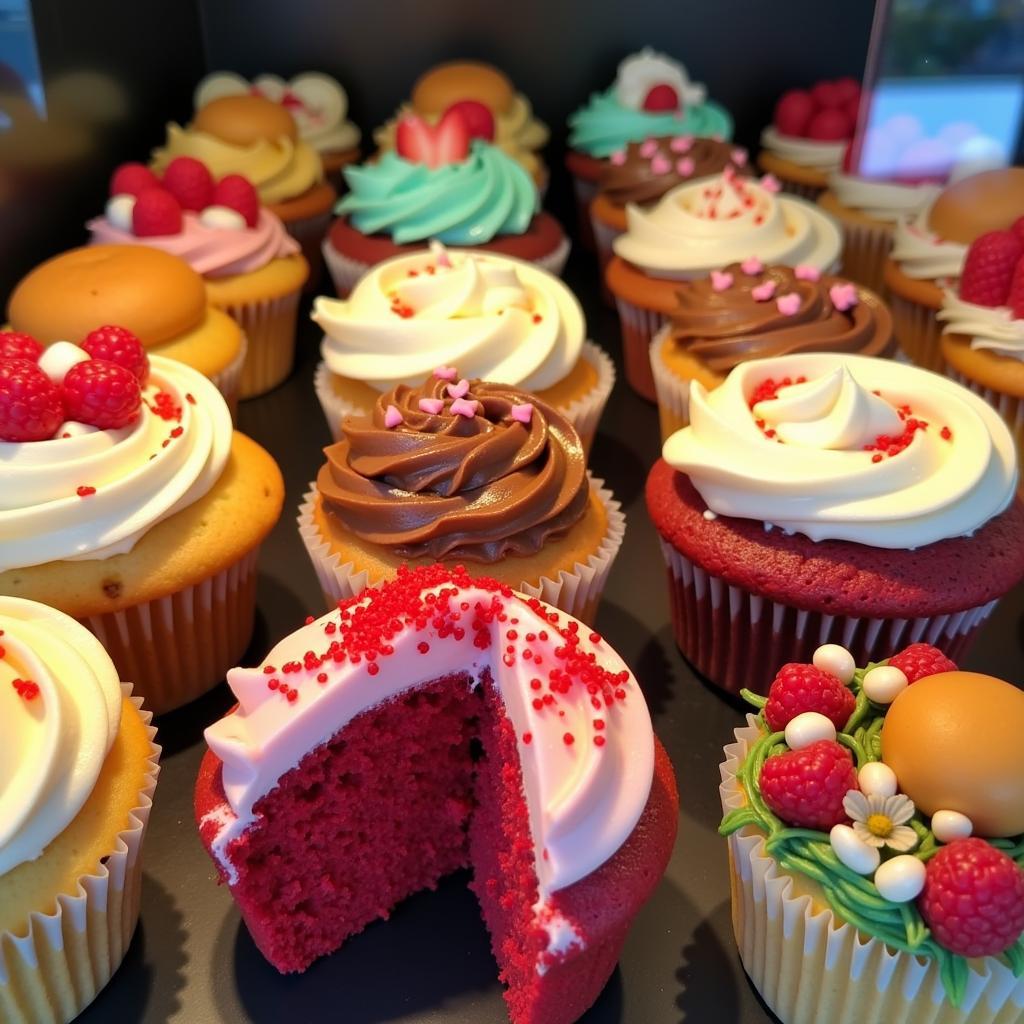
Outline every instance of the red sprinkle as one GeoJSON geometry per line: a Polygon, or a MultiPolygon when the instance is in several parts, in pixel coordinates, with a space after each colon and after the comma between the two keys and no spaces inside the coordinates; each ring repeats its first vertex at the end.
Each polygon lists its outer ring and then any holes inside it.
{"type": "Polygon", "coordinates": [[[566,745],[572,745],[575,741],[574,737],[572,733],[566,732],[563,736],[563,740],[566,745]]]}
{"type": "Polygon", "coordinates": [[[39,685],[33,681],[24,679],[17,678],[12,680],[12,686],[21,698],[27,701],[31,701],[37,697],[39,693],[39,685]]]}
{"type": "Polygon", "coordinates": [[[522,738],[523,743],[529,745],[532,741],[532,733],[528,732],[524,732],[522,738]]]}
{"type": "Polygon", "coordinates": [[[96,493],[96,487],[85,485],[77,486],[76,492],[77,496],[84,498],[85,497],[90,496],[96,493]]]}

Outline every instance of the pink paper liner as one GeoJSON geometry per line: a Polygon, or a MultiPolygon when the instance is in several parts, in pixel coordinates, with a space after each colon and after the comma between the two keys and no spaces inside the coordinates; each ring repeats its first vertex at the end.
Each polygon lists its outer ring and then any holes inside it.
{"type": "Polygon", "coordinates": [[[226,304],[220,307],[238,323],[247,339],[248,347],[238,387],[241,399],[255,397],[271,390],[285,380],[290,373],[294,362],[297,314],[301,290],[274,299],[238,304],[226,304]]]}
{"type": "Polygon", "coordinates": [[[850,222],[837,218],[843,231],[843,246],[840,265],[842,275],[870,289],[879,295],[885,294],[884,267],[893,246],[893,228],[889,225],[876,226],[850,222]]]}
{"type": "MultiPolygon", "coordinates": [[[[1021,1021],[1024,1010],[1024,978],[1015,978],[1011,970],[995,957],[971,960],[964,1004],[957,1010],[945,998],[937,961],[892,949],[838,918],[824,901],[810,898],[815,883],[786,874],[766,851],[763,834],[750,825],[729,836],[733,924],[741,961],[754,986],[770,1008],[786,1024],[869,1024],[1009,1024],[1021,1021]]],[[[760,732],[753,715],[748,715],[746,726],[735,729],[735,741],[724,748],[720,792],[723,814],[747,803],[736,773],[760,732]]]]}
{"type": "Polygon", "coordinates": [[[240,349],[235,358],[219,373],[211,375],[209,379],[223,396],[231,414],[233,423],[236,419],[238,402],[240,395],[241,376],[248,352],[248,343],[243,329],[240,349]]]}
{"type": "Polygon", "coordinates": [[[142,788],[125,828],[117,834],[113,850],[97,864],[94,872],[78,877],[72,892],[58,895],[53,913],[30,913],[26,934],[0,933],[0,1019],[6,1024],[61,1024],[77,1016],[96,996],[120,966],[131,941],[139,915],[142,874],[141,853],[159,774],[160,747],[153,742],[157,731],[151,726],[152,712],[144,709],[141,697],[132,696],[132,684],[121,683],[121,691],[140,712],[150,741],[150,751],[142,788]]]}
{"type": "MultiPolygon", "coordinates": [[[[604,350],[589,340],[584,342],[581,351],[581,358],[586,359],[597,371],[598,381],[590,391],[566,407],[559,407],[578,431],[585,450],[589,453],[598,424],[614,385],[616,377],[614,363],[604,350]]],[[[331,386],[331,372],[322,360],[317,367],[314,378],[314,388],[323,411],[333,440],[338,441],[341,436],[341,422],[348,415],[368,415],[369,409],[340,397],[331,386]]]]}
{"type": "Polygon", "coordinates": [[[936,310],[900,296],[893,291],[889,291],[887,298],[893,317],[895,338],[912,363],[938,373],[943,371],[944,361],[941,353],[940,342],[943,326],[936,318],[936,310]]]}
{"type": "Polygon", "coordinates": [[[259,546],[230,567],[163,598],[80,620],[104,644],[122,678],[134,678],[136,689],[154,715],[177,708],[203,694],[223,679],[228,669],[236,665],[248,646],[254,623],[259,546]]]}
{"type": "Polygon", "coordinates": [[[678,647],[690,663],[715,686],[736,696],[742,687],[764,695],[779,667],[788,662],[809,663],[817,646],[833,642],[850,650],[857,664],[883,659],[912,643],[927,642],[940,648],[950,659],[959,662],[980,625],[994,609],[998,601],[936,616],[897,618],[854,617],[802,610],[755,594],[712,575],[661,539],[660,543],[667,568],[673,630],[678,647]]]}
{"type": "Polygon", "coordinates": [[[653,339],[669,319],[666,315],[639,307],[616,296],[616,305],[618,310],[622,335],[624,365],[627,381],[632,389],[642,397],[652,402],[656,402],[656,394],[650,359],[650,346],[653,339]]]}
{"type": "MultiPolygon", "coordinates": [[[[626,522],[621,505],[603,485],[603,481],[592,477],[588,474],[591,486],[604,506],[608,522],[607,531],[596,552],[588,556],[586,563],[577,562],[572,573],[560,571],[557,579],[543,577],[536,585],[523,580],[515,589],[529,596],[537,597],[587,623],[592,622],[611,567],[622,543],[626,522]]],[[[314,567],[328,607],[333,607],[340,601],[360,593],[368,586],[380,584],[383,580],[370,581],[367,571],[356,572],[353,563],[342,563],[339,555],[331,552],[329,543],[320,532],[314,518],[316,493],[315,481],[303,498],[298,517],[299,532],[314,567]]],[[[486,575],[488,566],[480,565],[480,571],[486,575]]],[[[474,563],[467,563],[471,573],[474,563]]]]}

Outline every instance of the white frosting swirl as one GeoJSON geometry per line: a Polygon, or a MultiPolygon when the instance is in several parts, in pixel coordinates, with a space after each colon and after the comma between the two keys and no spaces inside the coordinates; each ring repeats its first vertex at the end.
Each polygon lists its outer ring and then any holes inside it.
{"type": "Polygon", "coordinates": [[[824,271],[832,268],[840,257],[841,231],[832,219],[815,205],[797,198],[770,191],[758,183],[728,173],[675,187],[652,208],[626,204],[628,230],[613,241],[614,250],[621,258],[660,277],[679,278],[699,276],[724,265],[754,257],[767,264],[777,263],[792,266],[806,263],[824,271]]]}
{"type": "Polygon", "coordinates": [[[910,365],[858,356],[823,353],[750,361],[737,366],[722,385],[710,393],[696,381],[690,387],[690,425],[672,435],[663,446],[664,459],[687,476],[715,514],[758,520],[816,540],[839,539],[887,549],[908,549],[972,533],[1008,506],[1016,490],[1017,470],[1014,443],[1004,422],[983,400],[952,381],[910,365]],[[894,438],[903,430],[897,410],[905,405],[929,427],[914,432],[910,444],[893,456],[864,449],[881,433],[894,438]],[[758,386],[770,378],[777,382],[787,378],[808,380],[779,390],[779,398],[748,406],[758,386]],[[756,423],[760,418],[778,437],[770,439],[756,423]]]}
{"type": "Polygon", "coordinates": [[[85,628],[65,614],[35,602],[0,595],[0,781],[0,876],[38,856],[69,825],[90,795],[119,728],[121,713],[121,690],[115,667],[97,639],[85,628]],[[38,690],[18,694],[24,683],[33,684],[38,690]]]}
{"type": "Polygon", "coordinates": [[[151,370],[141,413],[133,424],[125,428],[101,430],[78,424],[64,424],[53,440],[28,442],[0,442],[3,484],[0,488],[0,571],[68,559],[102,559],[129,551],[150,528],[206,495],[220,475],[230,452],[233,428],[224,399],[208,379],[180,362],[150,354],[151,370]],[[159,392],[165,392],[181,411],[179,420],[166,420],[150,410],[159,392]],[[79,497],[77,487],[95,487],[95,493],[79,497]]]}
{"type": "Polygon", "coordinates": [[[937,315],[938,319],[945,322],[945,333],[965,335],[971,338],[971,348],[991,351],[1003,356],[1024,360],[1024,319],[1015,319],[1008,307],[986,307],[964,301],[951,291],[947,290],[944,295],[942,308],[937,315]]]}
{"type": "Polygon", "coordinates": [[[319,297],[311,316],[326,332],[320,349],[327,367],[335,374],[365,382],[382,392],[402,383],[415,386],[440,365],[457,367],[461,376],[508,384],[532,391],[546,389],[564,378],[578,361],[585,335],[585,322],[579,302],[560,279],[534,265],[506,256],[436,246],[431,250],[396,257],[375,266],[359,280],[348,301],[319,297]]]}
{"type": "Polygon", "coordinates": [[[931,208],[931,203],[912,219],[897,220],[891,257],[899,265],[899,269],[909,277],[917,279],[954,279],[959,277],[966,257],[968,246],[959,243],[943,240],[928,228],[928,220],[931,208]]]}
{"type": "Polygon", "coordinates": [[[761,140],[762,147],[780,158],[801,166],[811,167],[827,172],[836,171],[841,167],[848,140],[830,141],[822,141],[799,137],[783,135],[773,126],[768,126],[762,131],[761,140]]]}
{"type": "Polygon", "coordinates": [[[867,179],[837,172],[830,176],[830,187],[840,203],[849,208],[857,210],[878,221],[894,222],[901,218],[913,217],[926,207],[930,206],[941,190],[939,186],[930,184],[909,185],[893,182],[867,179]]]}

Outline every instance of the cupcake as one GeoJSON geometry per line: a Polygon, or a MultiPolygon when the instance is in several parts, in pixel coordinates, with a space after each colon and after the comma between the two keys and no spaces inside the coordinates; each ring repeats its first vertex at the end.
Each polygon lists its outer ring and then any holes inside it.
{"type": "Polygon", "coordinates": [[[61,1024],[79,1015],[109,981],[125,956],[138,920],[142,871],[141,851],[159,771],[159,754],[150,714],[120,676],[101,644],[78,623],[55,609],[30,601],[0,596],[0,748],[4,755],[3,828],[0,832],[0,1012],[6,1024],[61,1024]]]}
{"type": "Polygon", "coordinates": [[[400,107],[394,118],[375,131],[374,139],[383,154],[398,148],[399,125],[406,117],[413,116],[435,127],[451,109],[458,110],[466,119],[474,137],[486,137],[524,167],[542,190],[546,184],[548,173],[539,152],[547,143],[549,136],[548,128],[534,116],[530,102],[500,70],[486,63],[470,61],[455,61],[439,65],[422,75],[414,85],[409,102],[400,107]]]}
{"type": "Polygon", "coordinates": [[[59,340],[80,340],[101,324],[119,324],[131,331],[150,354],[180,361],[210,379],[233,411],[236,407],[246,355],[246,339],[235,320],[211,304],[203,279],[179,257],[147,245],[97,245],[67,251],[37,266],[14,288],[7,306],[8,325],[13,331],[27,334],[46,345],[59,340]]]}
{"type": "Polygon", "coordinates": [[[257,555],[261,543],[278,518],[283,500],[283,481],[274,459],[244,435],[233,432],[225,401],[205,377],[176,360],[145,353],[137,338],[123,328],[107,326],[89,333],[78,345],[59,341],[45,350],[24,334],[0,333],[0,457],[5,469],[0,505],[0,595],[24,598],[53,606],[81,621],[102,641],[118,669],[156,715],[185,703],[214,686],[247,647],[253,627],[257,555]]]}
{"type": "Polygon", "coordinates": [[[689,423],[690,383],[695,380],[710,391],[719,386],[734,367],[747,360],[807,352],[829,351],[881,357],[894,353],[892,319],[885,304],[874,293],[809,266],[765,266],[750,260],[713,271],[710,276],[678,283],[677,302],[666,325],[653,340],[650,353],[663,440],[689,423]]]}
{"type": "Polygon", "coordinates": [[[585,621],[592,621],[608,574],[623,537],[626,522],[610,492],[588,476],[582,442],[565,415],[530,393],[505,384],[459,379],[453,369],[442,368],[418,386],[399,385],[378,398],[369,414],[344,418],[341,440],[325,449],[326,459],[300,510],[299,528],[329,605],[395,577],[403,565],[415,567],[440,561],[452,567],[467,562],[522,593],[538,597],[585,621]]]}
{"type": "Polygon", "coordinates": [[[988,232],[974,241],[968,250],[957,290],[947,289],[937,319],[942,322],[941,353],[947,375],[979,394],[1000,413],[1014,435],[1019,452],[1024,452],[1024,283],[1024,216],[1012,225],[1012,230],[988,232]]]}
{"type": "Polygon", "coordinates": [[[941,370],[940,338],[943,327],[937,318],[945,289],[955,288],[970,242],[988,231],[1008,229],[1024,209],[1024,167],[983,172],[958,181],[944,189],[934,202],[913,219],[897,223],[892,251],[885,266],[884,277],[900,346],[915,363],[928,369],[941,370]]]}
{"type": "Polygon", "coordinates": [[[474,250],[448,250],[436,243],[428,250],[394,258],[373,268],[360,280],[347,301],[318,298],[311,316],[325,330],[315,387],[333,436],[337,441],[344,416],[367,414],[381,394],[400,383],[417,384],[436,367],[458,365],[464,375],[507,383],[530,391],[568,417],[588,451],[615,379],[613,363],[601,349],[586,339],[586,326],[579,302],[561,280],[523,261],[474,250]]]}
{"type": "Polygon", "coordinates": [[[633,918],[655,890],[671,855],[677,827],[678,799],[671,763],[654,734],[640,685],[607,642],[574,619],[489,579],[473,579],[463,570],[429,566],[406,572],[368,597],[352,599],[282,640],[259,667],[234,669],[228,676],[240,707],[209,727],[194,800],[200,836],[260,951],[281,973],[303,971],[322,955],[346,956],[345,941],[407,898],[456,870],[472,867],[471,885],[490,936],[512,1024],[571,1024],[596,1000],[614,969],[633,918]]]}
{"type": "Polygon", "coordinates": [[[165,145],[153,152],[152,169],[161,174],[176,157],[189,156],[201,161],[217,179],[230,174],[242,174],[256,186],[261,202],[280,218],[289,233],[298,240],[310,266],[318,266],[319,250],[338,193],[325,181],[322,163],[317,150],[300,138],[297,123],[285,106],[258,95],[228,95],[211,100],[197,111],[190,126],[168,125],[165,145]]]}
{"type": "Polygon", "coordinates": [[[727,170],[720,176],[676,187],[651,208],[626,205],[627,231],[613,241],[614,256],[606,269],[605,280],[616,300],[621,322],[624,360],[628,382],[635,391],[651,401],[656,400],[650,361],[650,344],[676,305],[680,281],[704,276],[731,262],[748,260],[792,266],[805,265],[824,271],[834,270],[840,254],[841,234],[834,222],[814,205],[794,197],[778,195],[778,183],[769,177],[753,182],[727,170]]]}
{"type": "Polygon", "coordinates": [[[746,361],[731,371],[723,384],[710,393],[696,380],[690,394],[690,426],[670,436],[647,481],[647,505],[666,557],[675,636],[682,653],[715,685],[734,694],[741,687],[764,693],[775,663],[806,660],[820,643],[842,643],[861,662],[882,657],[902,642],[926,639],[958,658],[999,599],[1024,578],[1024,505],[1015,495],[1018,476],[1013,440],[999,416],[980,398],[948,379],[896,361],[828,352],[746,361]]]}
{"type": "Polygon", "coordinates": [[[730,140],[733,128],[732,118],[721,106],[707,100],[704,84],[692,82],[682,64],[648,47],[619,63],[615,81],[606,91],[593,93],[586,105],[570,115],[566,166],[572,176],[582,239],[591,241],[590,206],[596,196],[602,171],[613,154],[624,151],[630,142],[640,142],[653,137],[698,136],[730,140]]]}
{"type": "Polygon", "coordinates": [[[827,188],[830,175],[840,169],[846,149],[854,134],[860,101],[860,84],[853,78],[820,81],[809,90],[795,89],[786,92],[776,104],[771,125],[762,131],[758,163],[761,169],[779,179],[785,191],[813,201],[827,188]]]}
{"type": "Polygon", "coordinates": [[[397,148],[372,162],[345,170],[349,191],[335,209],[340,216],[333,224],[322,249],[338,295],[345,297],[369,267],[394,257],[426,249],[432,240],[497,252],[531,262],[557,275],[562,272],[571,246],[558,221],[541,210],[536,185],[518,162],[485,138],[471,137],[467,121],[459,110],[452,110],[435,127],[412,115],[400,121],[397,148]]]}
{"type": "Polygon", "coordinates": [[[1019,860],[1024,830],[1024,764],[1019,737],[1024,724],[1024,696],[1014,685],[989,676],[960,671],[940,649],[918,641],[883,661],[858,666],[851,652],[833,643],[817,648],[811,664],[782,664],[767,698],[749,698],[760,711],[737,730],[721,767],[722,834],[728,836],[735,933],[743,966],[761,997],[784,1024],[866,1020],[929,1024],[989,1024],[1020,1019],[1024,996],[1024,875],[1019,860]]]}
{"type": "Polygon", "coordinates": [[[287,81],[275,75],[261,75],[251,82],[233,72],[213,72],[204,77],[195,89],[194,106],[197,111],[213,100],[226,96],[256,94],[281,105],[295,121],[301,141],[314,149],[320,156],[325,176],[337,187],[341,184],[341,168],[359,159],[360,130],[348,117],[348,95],[336,78],[317,72],[306,72],[287,81]]]}
{"type": "Polygon", "coordinates": [[[590,207],[591,226],[602,273],[613,255],[613,240],[627,230],[627,206],[652,207],[671,190],[685,183],[717,175],[729,168],[735,173],[744,174],[748,161],[746,150],[722,141],[685,135],[676,135],[651,138],[628,144],[624,150],[616,151],[602,167],[597,194],[590,207]]]}

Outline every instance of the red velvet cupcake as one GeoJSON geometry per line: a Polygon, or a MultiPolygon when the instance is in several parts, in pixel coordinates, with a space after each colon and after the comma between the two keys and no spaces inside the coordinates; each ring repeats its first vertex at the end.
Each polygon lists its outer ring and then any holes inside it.
{"type": "Polygon", "coordinates": [[[850,649],[858,663],[876,660],[905,644],[925,640],[958,659],[999,598],[1024,578],[1024,506],[1015,495],[1017,470],[1012,437],[993,409],[958,384],[911,366],[866,357],[824,353],[755,360],[739,365],[713,393],[694,382],[690,398],[691,425],[670,436],[647,482],[647,504],[666,556],[676,643],[699,671],[722,689],[766,691],[773,665],[808,660],[819,645],[832,642],[850,649]]]}
{"type": "Polygon", "coordinates": [[[402,573],[395,582],[347,602],[283,640],[260,667],[228,673],[240,707],[206,731],[211,750],[203,760],[195,794],[200,835],[263,954],[282,972],[302,971],[417,890],[434,886],[448,872],[470,866],[514,1024],[570,1024],[593,1003],[613,970],[631,921],[661,878],[674,842],[679,807],[671,765],[652,731],[642,692],[621,660],[597,634],[535,600],[524,600],[496,582],[433,566],[402,573]]]}

